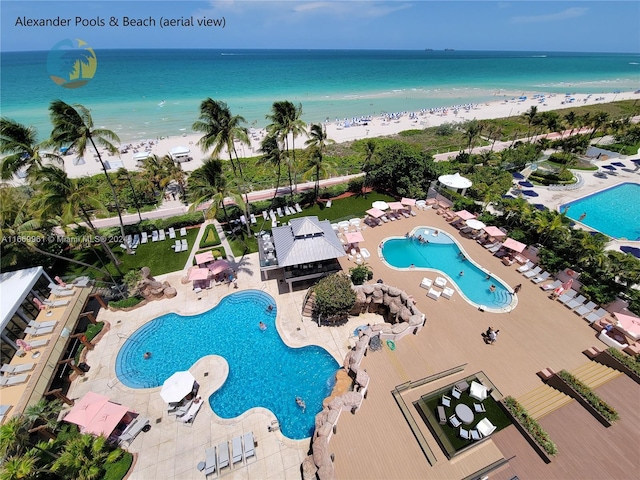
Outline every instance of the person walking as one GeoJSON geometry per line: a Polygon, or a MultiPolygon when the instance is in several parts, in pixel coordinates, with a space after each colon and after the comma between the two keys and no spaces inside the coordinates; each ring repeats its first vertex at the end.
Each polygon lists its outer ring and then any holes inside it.
{"type": "Polygon", "coordinates": [[[500,330],[496,330],[496,331],[491,330],[489,333],[488,338],[489,336],[489,342],[490,344],[494,344],[496,342],[498,334],[499,334],[500,330]]]}
{"type": "Polygon", "coordinates": [[[522,284],[519,284],[515,286],[514,289],[513,293],[516,294],[519,292],[522,287],[522,284]]]}

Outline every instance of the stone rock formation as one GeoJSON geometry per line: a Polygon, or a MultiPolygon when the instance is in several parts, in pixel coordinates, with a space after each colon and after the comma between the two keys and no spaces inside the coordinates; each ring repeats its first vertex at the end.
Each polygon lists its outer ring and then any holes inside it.
{"type": "Polygon", "coordinates": [[[172,298],[177,295],[177,291],[167,281],[161,282],[155,280],[151,274],[149,267],[143,267],[141,270],[142,279],[137,283],[135,290],[146,300],[155,300],[165,298],[172,298]]]}

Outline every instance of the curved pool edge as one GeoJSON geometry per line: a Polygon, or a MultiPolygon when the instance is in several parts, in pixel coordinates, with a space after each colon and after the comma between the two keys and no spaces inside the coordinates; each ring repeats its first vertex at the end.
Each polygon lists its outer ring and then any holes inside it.
{"type": "MultiPolygon", "coordinates": [[[[482,271],[490,275],[502,284],[511,295],[511,302],[503,308],[494,308],[484,305],[475,303],[466,296],[458,286],[454,279],[444,272],[436,269],[423,267],[413,267],[401,268],[393,266],[387,262],[382,253],[382,247],[387,240],[398,239],[404,239],[407,237],[401,236],[393,236],[385,237],[377,247],[378,255],[381,262],[390,269],[401,271],[423,271],[436,272],[446,277],[463,299],[470,305],[476,308],[489,313],[509,313],[514,310],[518,303],[517,294],[514,294],[512,289],[507,282],[475,261],[455,238],[447,232],[443,232],[453,241],[464,254],[468,261],[469,261],[482,271]]],[[[412,235],[419,229],[439,229],[438,227],[421,225],[413,228],[410,232],[412,235]]]]}

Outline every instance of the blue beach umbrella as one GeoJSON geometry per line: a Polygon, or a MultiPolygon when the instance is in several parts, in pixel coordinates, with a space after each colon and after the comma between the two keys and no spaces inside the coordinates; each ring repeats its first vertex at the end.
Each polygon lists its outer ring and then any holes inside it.
{"type": "Polygon", "coordinates": [[[527,181],[520,181],[519,184],[520,185],[527,188],[533,188],[534,186],[533,184],[527,181]]]}
{"type": "Polygon", "coordinates": [[[640,248],[636,247],[628,246],[621,246],[620,249],[622,252],[630,254],[638,258],[640,258],[640,248]]]}
{"type": "Polygon", "coordinates": [[[517,180],[524,180],[525,178],[521,173],[517,172],[513,172],[512,175],[513,178],[517,180]]]}
{"type": "Polygon", "coordinates": [[[620,167],[626,167],[626,165],[624,163],[620,162],[612,162],[612,166],[613,165],[620,167]]]}
{"type": "Polygon", "coordinates": [[[526,196],[531,197],[538,197],[539,195],[538,193],[532,190],[523,190],[521,193],[526,196]]]}
{"type": "Polygon", "coordinates": [[[543,211],[547,209],[547,207],[545,205],[541,204],[535,204],[532,206],[538,210],[543,211]]]}
{"type": "Polygon", "coordinates": [[[603,165],[602,168],[612,171],[614,170],[618,170],[612,165],[603,165]]]}

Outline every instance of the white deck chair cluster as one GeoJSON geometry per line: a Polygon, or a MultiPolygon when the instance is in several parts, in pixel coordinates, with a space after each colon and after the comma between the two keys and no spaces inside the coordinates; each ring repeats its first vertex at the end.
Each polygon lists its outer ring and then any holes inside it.
{"type": "Polygon", "coordinates": [[[256,455],[255,448],[256,444],[253,432],[247,432],[241,436],[235,437],[229,442],[220,443],[217,447],[210,447],[205,450],[205,461],[199,464],[198,468],[204,471],[205,477],[215,474],[221,475],[227,470],[241,466],[247,463],[251,459],[256,459],[256,455]]]}

